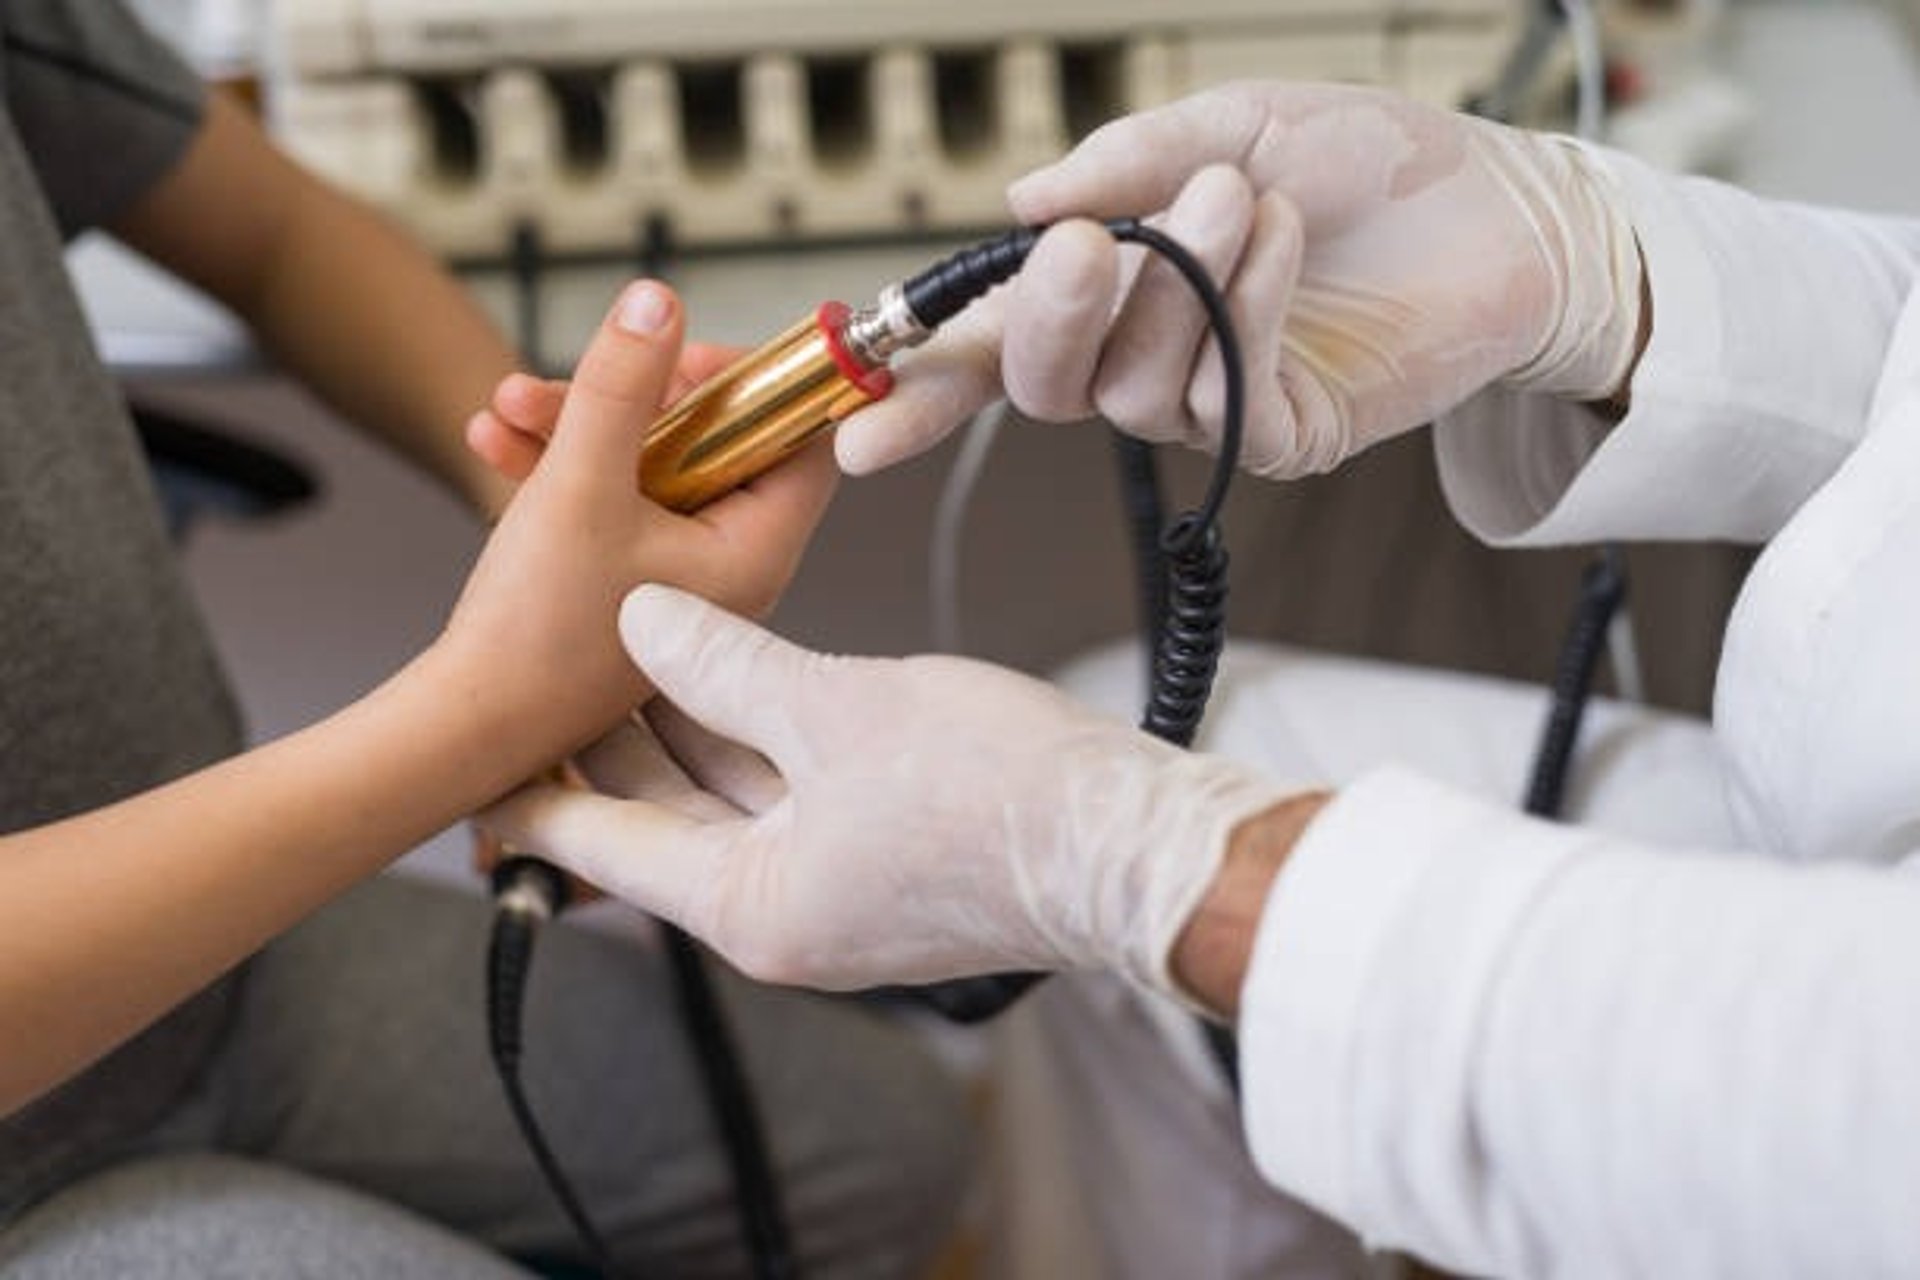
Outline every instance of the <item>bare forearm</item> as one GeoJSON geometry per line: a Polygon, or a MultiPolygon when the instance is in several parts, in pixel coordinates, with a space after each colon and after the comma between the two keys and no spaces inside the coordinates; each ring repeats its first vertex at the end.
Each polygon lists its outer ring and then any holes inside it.
{"type": "Polygon", "coordinates": [[[535,769],[542,762],[513,744],[527,735],[507,731],[479,689],[427,667],[430,656],[355,706],[306,731],[111,807],[0,840],[0,899],[10,907],[0,946],[0,1115],[10,1112],[115,1046],[332,896],[535,769]]]}
{"type": "Polygon", "coordinates": [[[1306,827],[1331,799],[1330,793],[1314,792],[1293,798],[1246,821],[1236,829],[1211,887],[1179,936],[1172,959],[1172,974],[1184,989],[1211,1010],[1230,1020],[1238,1016],[1241,989],[1251,960],[1259,920],[1276,877],[1306,827]]]}
{"type": "Polygon", "coordinates": [[[279,250],[267,264],[247,319],[279,361],[348,419],[372,429],[423,467],[447,481],[478,510],[497,514],[511,487],[464,448],[462,430],[469,415],[487,403],[497,382],[518,366],[514,350],[466,290],[423,251],[371,211],[315,184],[303,191],[279,250]]]}
{"type": "Polygon", "coordinates": [[[369,209],[324,185],[277,151],[246,112],[219,94],[211,96],[202,129],[178,166],[114,225],[115,235],[235,309],[279,361],[349,419],[368,429],[435,474],[484,512],[496,514],[510,487],[465,450],[461,434],[469,415],[486,404],[496,382],[518,364],[511,346],[463,288],[428,254],[369,209]]]}

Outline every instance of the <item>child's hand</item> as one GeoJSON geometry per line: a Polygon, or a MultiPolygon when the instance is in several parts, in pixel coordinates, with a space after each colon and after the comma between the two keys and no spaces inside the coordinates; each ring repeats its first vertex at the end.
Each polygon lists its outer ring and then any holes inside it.
{"type": "Polygon", "coordinates": [[[440,667],[453,673],[454,693],[499,715],[532,755],[529,771],[574,750],[604,731],[641,697],[644,688],[619,646],[615,615],[624,592],[644,580],[670,583],[744,611],[765,612],[789,580],[830,495],[835,475],[829,453],[815,448],[689,517],[673,513],[643,497],[635,485],[640,442],[673,384],[682,333],[682,311],[672,292],[655,282],[630,285],[576,368],[544,447],[535,447],[525,479],[488,543],[434,651],[440,667]]]}

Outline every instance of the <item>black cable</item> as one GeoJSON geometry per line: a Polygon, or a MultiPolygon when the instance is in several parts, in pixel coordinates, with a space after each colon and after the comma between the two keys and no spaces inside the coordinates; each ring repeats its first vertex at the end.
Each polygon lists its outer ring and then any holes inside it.
{"type": "MultiPolygon", "coordinates": [[[[1160,635],[1169,609],[1168,557],[1161,552],[1164,505],[1156,456],[1150,444],[1115,430],[1113,437],[1124,508],[1135,569],[1140,623],[1144,635],[1160,635]]],[[[1200,1020],[1205,1043],[1231,1093],[1239,1095],[1238,1043],[1231,1028],[1207,1019],[1200,1020]]],[[[1143,647],[1149,690],[1154,687],[1154,674],[1159,656],[1157,647],[1143,647]]],[[[1221,617],[1217,634],[1224,638],[1224,621],[1221,617]]]]}
{"type": "MultiPolygon", "coordinates": [[[[1139,727],[1177,746],[1190,746],[1209,699],[1224,643],[1227,557],[1219,532],[1219,517],[1242,449],[1246,392],[1243,358],[1227,300],[1202,263],[1178,241],[1132,218],[1111,220],[1103,224],[1116,240],[1138,244],[1166,260],[1185,280],[1201,304],[1221,353],[1225,385],[1222,436],[1209,486],[1200,506],[1176,519],[1157,535],[1154,555],[1141,557],[1142,592],[1157,606],[1147,622],[1153,638],[1147,705],[1139,727]],[[1156,580],[1164,574],[1164,596],[1156,580]]],[[[949,256],[902,284],[904,303],[923,326],[933,330],[1021,268],[1042,233],[1037,228],[1021,228],[949,256]]],[[[995,1016],[1031,990],[1046,974],[1008,973],[958,979],[914,988],[917,998],[954,1021],[972,1023],[995,1016]]],[[[1143,464],[1136,455],[1125,464],[1148,483],[1129,492],[1142,511],[1133,528],[1136,543],[1148,521],[1158,526],[1158,482],[1148,457],[1143,464]],[[1154,511],[1145,512],[1149,487],[1154,511]]],[[[1230,1081],[1236,1076],[1230,1039],[1210,1029],[1207,1037],[1230,1081]]]]}
{"type": "Polygon", "coordinates": [[[1570,763],[1599,659],[1604,648],[1608,630],[1626,595],[1624,560],[1618,549],[1609,547],[1583,571],[1579,599],[1557,662],[1551,689],[1548,716],[1542,730],[1524,800],[1525,812],[1554,819],[1561,815],[1570,763]]]}
{"type": "Polygon", "coordinates": [[[793,1280],[799,1272],[759,1113],[700,950],[683,931],[669,926],[664,929],[683,1021],[699,1058],[701,1078],[731,1166],[742,1229],[756,1280],[793,1280]]]}
{"type": "MultiPolygon", "coordinates": [[[[1583,572],[1579,598],[1557,661],[1547,718],[1540,735],[1523,802],[1524,811],[1535,816],[1558,818],[1563,812],[1565,786],[1580,725],[1609,627],[1626,599],[1627,581],[1624,558],[1618,547],[1609,545],[1583,572]]],[[[1490,92],[1466,104],[1468,112],[1500,123],[1513,124],[1521,94],[1534,81],[1568,24],[1569,14],[1564,0],[1540,0],[1532,5],[1521,38],[1490,92]]]]}
{"type": "Polygon", "coordinates": [[[550,1147],[526,1096],[520,1071],[524,998],[536,939],[542,923],[566,901],[566,882],[553,867],[530,857],[504,859],[494,871],[494,889],[501,900],[494,918],[487,960],[487,995],[489,1042],[492,1058],[513,1116],[543,1176],[601,1275],[615,1276],[611,1254],[550,1147]]]}
{"type": "MultiPolygon", "coordinates": [[[[680,1012],[699,1064],[699,1074],[725,1150],[734,1184],[744,1240],[756,1280],[795,1280],[799,1272],[760,1118],[725,1017],[698,950],[686,935],[669,927],[667,948],[680,1012]]],[[[566,904],[567,885],[559,870],[537,859],[522,856],[504,859],[493,872],[497,907],[489,948],[487,993],[490,1048],[511,1112],[541,1172],[601,1275],[618,1276],[609,1250],[548,1143],[525,1094],[520,1074],[522,1012],[534,947],[541,924],[566,904]]]]}
{"type": "MultiPolygon", "coordinates": [[[[1149,554],[1141,532],[1158,524],[1159,495],[1151,457],[1143,445],[1122,445],[1120,456],[1143,605],[1155,637],[1150,668],[1148,707],[1140,727],[1176,745],[1190,746],[1209,698],[1224,644],[1227,559],[1217,522],[1242,445],[1245,393],[1243,364],[1228,305],[1202,265],[1179,243],[1134,219],[1106,223],[1116,239],[1137,243],[1161,255],[1182,274],[1202,304],[1221,350],[1227,388],[1222,437],[1210,488],[1200,508],[1175,520],[1158,538],[1159,556],[1149,554]]],[[[1618,550],[1611,548],[1584,573],[1579,604],[1558,662],[1549,710],[1527,790],[1526,811],[1543,817],[1560,814],[1569,765],[1607,631],[1625,596],[1625,572],[1618,550]]],[[[989,288],[1016,273],[1039,238],[1039,230],[1026,227],[952,255],[905,283],[902,294],[917,319],[930,330],[957,314],[989,288]]],[[[1001,974],[934,984],[919,994],[935,1008],[959,1021],[974,1022],[993,1016],[1033,987],[1044,974],[1001,974]]],[[[1230,1083],[1237,1083],[1237,1054],[1229,1030],[1209,1024],[1206,1038],[1230,1083]]]]}
{"type": "Polygon", "coordinates": [[[1165,549],[1176,554],[1217,536],[1218,521],[1243,448],[1246,392],[1244,362],[1236,330],[1226,298],[1197,257],[1177,241],[1154,228],[1133,219],[1117,219],[1104,224],[1117,240],[1139,244],[1160,255],[1181,274],[1206,312],[1213,337],[1220,350],[1224,377],[1222,434],[1209,487],[1200,507],[1172,525],[1164,542],[1165,549]]]}
{"type": "MultiPolygon", "coordinates": [[[[1102,224],[1116,240],[1141,246],[1160,256],[1183,277],[1206,313],[1211,332],[1220,349],[1225,380],[1222,439],[1207,494],[1191,519],[1177,520],[1167,534],[1167,550],[1176,551],[1200,544],[1216,525],[1239,458],[1244,434],[1245,383],[1243,359],[1228,303],[1202,262],[1177,240],[1135,218],[1117,218],[1102,224]]],[[[1042,228],[1023,227],[949,255],[901,284],[903,302],[923,328],[930,332],[951,319],[995,286],[1017,274],[1041,236],[1042,228]]]]}
{"type": "Polygon", "coordinates": [[[950,254],[902,283],[901,290],[904,303],[922,327],[930,332],[945,324],[998,284],[1010,279],[1024,264],[1043,232],[1040,228],[1020,227],[950,254]]]}
{"type": "Polygon", "coordinates": [[[1161,538],[1168,582],[1166,606],[1158,628],[1148,706],[1141,728],[1178,746],[1190,746],[1208,702],[1224,645],[1228,558],[1219,532],[1219,517],[1242,450],[1246,390],[1243,359],[1226,298],[1191,251],[1158,230],[1133,220],[1107,224],[1117,239],[1141,244],[1164,257],[1185,279],[1204,309],[1221,354],[1225,387],[1222,435],[1209,487],[1200,507],[1174,520],[1161,538]]]}
{"type": "Polygon", "coordinates": [[[1208,703],[1224,645],[1228,558],[1215,525],[1197,523],[1199,517],[1192,512],[1173,523],[1161,543],[1168,581],[1167,599],[1156,636],[1148,704],[1140,728],[1181,748],[1191,746],[1208,703]]]}

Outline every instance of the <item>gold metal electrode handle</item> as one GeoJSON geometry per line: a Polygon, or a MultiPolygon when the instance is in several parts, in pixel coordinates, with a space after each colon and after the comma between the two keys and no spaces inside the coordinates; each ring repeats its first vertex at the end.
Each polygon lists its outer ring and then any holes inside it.
{"type": "Polygon", "coordinates": [[[773,467],[825,429],[886,393],[890,382],[884,370],[864,371],[851,359],[841,341],[847,310],[838,304],[828,304],[714,376],[658,420],[646,437],[639,463],[639,486],[652,498],[675,511],[690,512],[773,467]]]}

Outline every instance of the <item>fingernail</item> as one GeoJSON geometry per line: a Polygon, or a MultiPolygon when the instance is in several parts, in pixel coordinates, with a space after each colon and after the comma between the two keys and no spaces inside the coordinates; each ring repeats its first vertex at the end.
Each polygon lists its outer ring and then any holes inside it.
{"type": "Polygon", "coordinates": [[[627,287],[616,308],[615,319],[617,326],[626,332],[642,336],[653,335],[665,329],[673,316],[673,299],[664,287],[651,281],[641,281],[627,287]]]}

